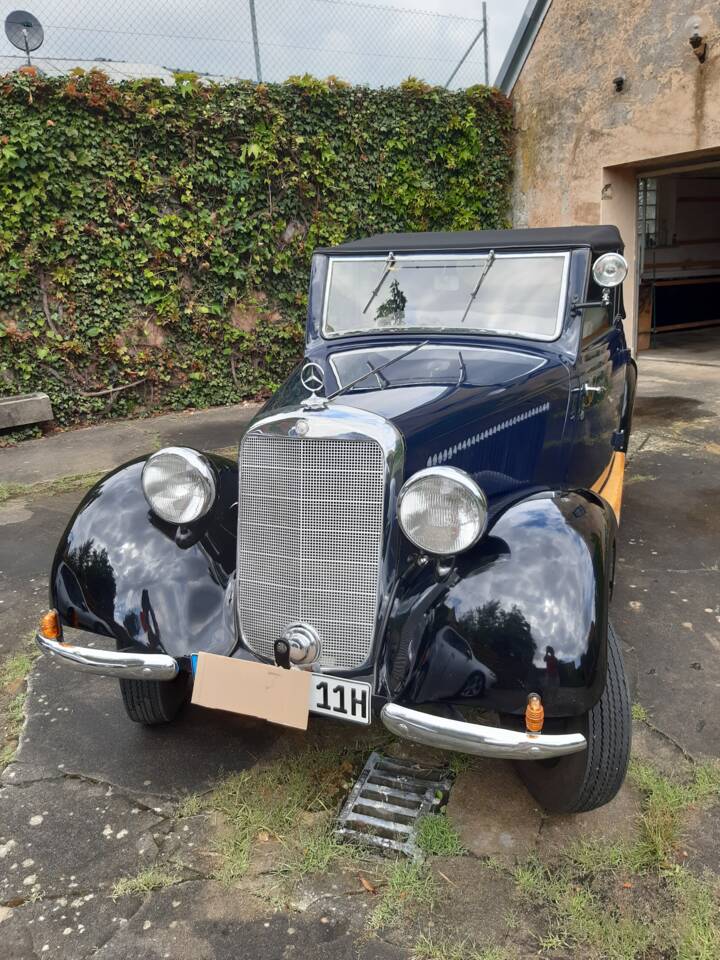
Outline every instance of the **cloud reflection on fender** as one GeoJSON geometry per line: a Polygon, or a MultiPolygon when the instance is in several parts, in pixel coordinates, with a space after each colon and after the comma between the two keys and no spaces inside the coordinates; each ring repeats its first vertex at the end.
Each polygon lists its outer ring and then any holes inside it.
{"type": "Polygon", "coordinates": [[[152,522],[140,486],[141,463],[136,463],[108,478],[82,505],[74,521],[64,554],[64,563],[58,568],[55,587],[58,597],[77,597],[80,589],[86,610],[79,611],[80,623],[93,630],[93,621],[101,620],[120,645],[129,644],[158,648],[176,656],[188,655],[200,648],[213,652],[228,653],[233,640],[223,632],[223,600],[228,576],[226,559],[234,567],[234,554],[225,542],[214,542],[224,538],[217,524],[195,544],[183,550],[174,541],[175,528],[152,522]]]}
{"type": "Polygon", "coordinates": [[[532,644],[532,668],[546,672],[550,683],[563,662],[579,665],[588,648],[588,637],[595,629],[597,592],[593,553],[601,548],[583,507],[578,517],[577,503],[547,499],[519,503],[502,516],[492,530],[492,536],[506,541],[510,552],[493,565],[492,572],[480,569],[454,586],[449,599],[459,626],[481,627],[483,619],[493,622],[509,641],[514,634],[532,644]]]}

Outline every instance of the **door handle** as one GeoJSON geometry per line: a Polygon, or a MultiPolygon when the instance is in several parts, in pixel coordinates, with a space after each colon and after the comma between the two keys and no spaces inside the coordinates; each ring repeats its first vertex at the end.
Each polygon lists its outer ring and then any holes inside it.
{"type": "Polygon", "coordinates": [[[607,392],[607,387],[600,385],[592,385],[586,382],[580,386],[572,389],[571,393],[579,394],[579,401],[577,414],[578,420],[584,420],[585,414],[585,408],[591,406],[593,397],[601,398],[607,392]]]}
{"type": "Polygon", "coordinates": [[[588,397],[594,395],[600,396],[604,394],[607,388],[604,386],[591,385],[587,383],[583,383],[580,387],[573,388],[572,393],[578,393],[583,397],[588,397]]]}

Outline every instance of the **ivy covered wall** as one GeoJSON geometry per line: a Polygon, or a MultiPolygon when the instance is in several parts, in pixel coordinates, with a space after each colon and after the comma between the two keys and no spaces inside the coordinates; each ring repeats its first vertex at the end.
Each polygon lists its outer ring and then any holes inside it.
{"type": "Polygon", "coordinates": [[[178,77],[174,88],[150,80],[113,86],[101,72],[52,79],[16,74],[0,79],[0,396],[42,389],[50,395],[58,423],[66,424],[151,409],[221,404],[268,394],[301,356],[309,261],[313,248],[381,231],[489,228],[505,225],[511,164],[511,117],[507,100],[485,86],[452,93],[410,80],[399,88],[374,90],[304,77],[279,85],[204,86],[191,77],[178,77]]]}

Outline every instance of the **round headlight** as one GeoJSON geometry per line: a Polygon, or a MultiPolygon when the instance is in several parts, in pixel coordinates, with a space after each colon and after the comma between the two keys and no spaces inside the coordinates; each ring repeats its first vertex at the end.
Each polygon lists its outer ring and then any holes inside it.
{"type": "Polygon", "coordinates": [[[602,255],[594,262],[592,270],[593,276],[598,285],[605,288],[611,288],[620,285],[626,277],[628,272],[628,264],[624,257],[618,253],[611,252],[602,255]]]}
{"type": "Polygon", "coordinates": [[[215,476],[207,460],[194,450],[180,447],[167,447],[150,456],[146,462],[142,474],[142,486],[144,494],[153,512],[170,523],[183,525],[191,523],[206,514],[214,502],[216,490],[215,476]]]}
{"type": "Polygon", "coordinates": [[[398,518],[403,533],[414,544],[427,553],[443,556],[450,556],[466,550],[478,541],[484,532],[487,522],[487,502],[483,491],[467,473],[454,467],[432,467],[418,472],[405,482],[398,499],[398,518]]]}

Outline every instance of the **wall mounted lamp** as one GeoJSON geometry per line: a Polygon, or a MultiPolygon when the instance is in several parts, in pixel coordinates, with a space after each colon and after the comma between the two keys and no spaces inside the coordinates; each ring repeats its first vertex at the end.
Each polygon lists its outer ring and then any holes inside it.
{"type": "Polygon", "coordinates": [[[707,55],[707,41],[704,34],[702,21],[700,17],[694,16],[687,21],[686,27],[689,31],[689,42],[694,54],[700,63],[704,63],[707,55]]]}

